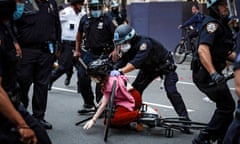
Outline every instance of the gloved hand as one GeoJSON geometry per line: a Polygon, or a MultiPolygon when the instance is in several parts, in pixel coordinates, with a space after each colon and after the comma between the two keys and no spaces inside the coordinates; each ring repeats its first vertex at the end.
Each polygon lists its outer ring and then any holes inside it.
{"type": "Polygon", "coordinates": [[[88,121],[83,127],[84,130],[87,130],[91,128],[95,123],[96,122],[92,119],[88,121]]]}
{"type": "Polygon", "coordinates": [[[220,73],[215,72],[211,75],[211,79],[217,84],[220,84],[225,82],[225,77],[224,76],[219,74],[220,73]]]}
{"type": "Polygon", "coordinates": [[[121,71],[117,70],[113,70],[110,72],[110,76],[117,76],[122,75],[121,71]]]}

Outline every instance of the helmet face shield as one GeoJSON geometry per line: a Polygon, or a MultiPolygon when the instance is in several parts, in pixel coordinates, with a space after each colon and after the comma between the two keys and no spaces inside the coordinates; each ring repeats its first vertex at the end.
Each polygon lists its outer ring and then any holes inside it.
{"type": "Polygon", "coordinates": [[[95,5],[90,5],[89,8],[91,10],[102,10],[103,5],[99,4],[93,4],[95,5]]]}
{"type": "Polygon", "coordinates": [[[99,18],[103,13],[103,5],[104,7],[103,2],[102,0],[89,0],[88,3],[88,7],[90,12],[90,16],[94,17],[95,18],[99,18]]]}
{"type": "Polygon", "coordinates": [[[129,51],[131,47],[131,44],[129,42],[125,42],[127,43],[120,44],[116,46],[118,50],[122,53],[125,53],[129,51]]]}
{"type": "Polygon", "coordinates": [[[213,6],[218,0],[207,0],[207,8],[209,8],[213,6]]]}
{"type": "Polygon", "coordinates": [[[119,45],[124,43],[129,40],[133,38],[133,37],[136,33],[134,29],[132,29],[128,34],[124,35],[123,35],[120,33],[115,31],[114,35],[114,39],[113,40],[115,44],[115,45],[119,45]]]}

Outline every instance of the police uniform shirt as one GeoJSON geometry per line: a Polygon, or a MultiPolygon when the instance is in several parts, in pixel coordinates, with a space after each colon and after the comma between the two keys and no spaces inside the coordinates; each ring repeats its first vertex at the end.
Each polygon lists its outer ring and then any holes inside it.
{"type": "Polygon", "coordinates": [[[15,48],[13,44],[13,40],[12,39],[6,30],[3,25],[0,24],[0,75],[2,78],[2,84],[3,88],[7,91],[13,90],[14,89],[16,85],[15,84],[17,78],[16,75],[16,71],[18,59],[17,58],[15,48]]]}
{"type": "Polygon", "coordinates": [[[16,21],[16,25],[18,30],[18,36],[19,34],[18,40],[22,47],[26,46],[43,43],[47,41],[56,41],[61,39],[60,34],[61,28],[59,18],[59,14],[56,2],[55,0],[46,0],[44,1],[36,1],[39,8],[39,11],[35,13],[24,13],[20,19],[16,21]]]}
{"type": "Polygon", "coordinates": [[[205,16],[203,23],[203,27],[201,29],[199,39],[199,44],[205,44],[209,45],[212,58],[214,66],[220,70],[225,66],[223,65],[221,67],[217,67],[217,65],[223,64],[225,64],[225,63],[230,50],[231,51],[233,47],[233,46],[231,43],[231,41],[233,37],[231,30],[228,27],[221,24],[216,20],[208,16],[205,16]]]}
{"type": "Polygon", "coordinates": [[[60,19],[62,30],[62,40],[64,40],[75,41],[76,39],[76,35],[78,28],[80,20],[85,13],[86,12],[82,11],[77,14],[76,13],[73,8],[72,6],[69,6],[67,7],[61,11],[60,12],[60,19]]]}
{"type": "Polygon", "coordinates": [[[115,21],[116,19],[117,24],[119,25],[123,24],[126,18],[122,16],[123,15],[119,12],[118,11],[116,12],[111,11],[111,16],[112,16],[115,21]]]}
{"type": "Polygon", "coordinates": [[[147,38],[138,36],[138,41],[136,45],[132,44],[132,48],[127,52],[125,56],[123,56],[123,59],[127,59],[131,60],[128,62],[131,63],[136,68],[148,70],[148,71],[159,66],[160,64],[164,64],[165,62],[165,60],[169,52],[168,51],[168,50],[163,47],[164,46],[155,40],[150,38],[147,38]]]}
{"type": "Polygon", "coordinates": [[[84,33],[85,33],[86,39],[86,49],[90,49],[94,50],[98,49],[106,48],[107,44],[111,44],[114,42],[112,41],[115,28],[114,24],[113,24],[111,15],[109,13],[105,13],[104,15],[98,18],[93,18],[88,16],[87,14],[83,16],[81,20],[80,21],[79,28],[78,30],[81,35],[84,33]]]}

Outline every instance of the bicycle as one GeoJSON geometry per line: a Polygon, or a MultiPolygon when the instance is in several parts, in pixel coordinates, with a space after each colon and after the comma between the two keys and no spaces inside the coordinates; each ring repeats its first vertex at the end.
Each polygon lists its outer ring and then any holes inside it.
{"type": "Polygon", "coordinates": [[[188,55],[192,54],[195,49],[196,45],[195,47],[196,38],[198,37],[194,37],[191,39],[191,43],[189,48],[188,40],[187,40],[189,35],[193,30],[194,32],[194,28],[191,26],[182,28],[183,30],[184,35],[181,39],[179,43],[177,45],[174,50],[174,55],[173,53],[174,59],[176,64],[182,64],[186,59],[188,55]]]}
{"type": "MultiPolygon", "coordinates": [[[[141,122],[144,125],[148,126],[149,128],[160,127],[165,129],[165,136],[168,137],[173,137],[174,133],[174,131],[185,131],[183,130],[187,128],[189,129],[193,129],[197,130],[206,128],[207,124],[205,123],[191,121],[187,120],[183,117],[172,117],[164,118],[159,115],[154,109],[147,104],[143,103],[141,109],[141,111],[142,117],[137,120],[137,122],[141,122]]],[[[114,81],[110,98],[109,97],[109,102],[105,110],[105,112],[103,118],[104,118],[106,123],[105,124],[104,137],[104,141],[107,142],[110,125],[111,118],[113,118],[115,110],[114,100],[114,96],[116,87],[116,81],[114,81]]],[[[75,124],[76,125],[78,125],[87,121],[91,119],[93,117],[91,116],[75,124]]]]}

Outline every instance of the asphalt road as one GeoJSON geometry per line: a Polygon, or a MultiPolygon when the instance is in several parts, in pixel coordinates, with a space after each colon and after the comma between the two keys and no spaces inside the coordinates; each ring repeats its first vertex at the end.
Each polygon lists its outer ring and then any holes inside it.
{"type": "MultiPolygon", "coordinates": [[[[54,83],[53,88],[49,93],[47,110],[46,115],[46,120],[53,124],[53,129],[47,131],[54,144],[100,144],[104,143],[103,139],[104,131],[104,126],[101,119],[99,119],[94,127],[88,131],[83,130],[82,125],[75,126],[75,123],[88,117],[89,116],[82,116],[78,115],[77,110],[80,109],[83,103],[81,96],[76,91],[76,73],[75,73],[69,86],[64,86],[65,75],[63,76],[54,83]]],[[[157,143],[166,144],[191,144],[191,140],[198,134],[197,130],[192,131],[195,133],[189,135],[176,131],[174,132],[174,136],[171,138],[166,137],[164,133],[165,132],[163,128],[156,127],[151,129],[146,127],[143,132],[137,132],[132,130],[120,129],[110,129],[108,140],[107,144],[159,144],[157,143]]],[[[177,71],[179,75],[179,81],[177,85],[179,92],[181,93],[186,105],[191,118],[193,121],[204,122],[208,122],[212,114],[216,104],[209,102],[204,95],[196,88],[192,82],[190,67],[187,63],[182,65],[178,65],[177,71]]],[[[144,101],[152,104],[154,109],[156,109],[162,117],[176,117],[176,114],[167,98],[165,91],[160,88],[161,83],[160,79],[156,79],[144,92],[143,97],[144,101]]],[[[232,80],[228,81],[235,99],[236,97],[234,91],[234,84],[232,80]]],[[[132,82],[136,74],[136,71],[127,75],[132,82]]]]}

